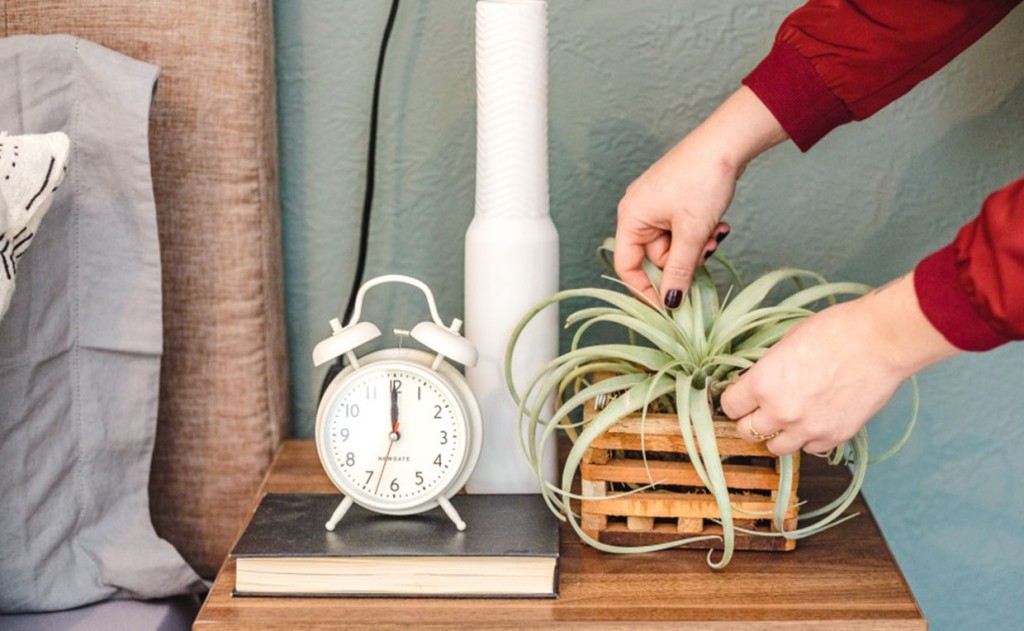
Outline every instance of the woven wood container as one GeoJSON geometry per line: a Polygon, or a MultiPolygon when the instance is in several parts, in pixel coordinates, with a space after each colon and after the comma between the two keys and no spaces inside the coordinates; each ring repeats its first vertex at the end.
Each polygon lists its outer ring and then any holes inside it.
{"type": "MultiPolygon", "coordinates": [[[[721,517],[714,497],[703,485],[688,457],[676,416],[671,414],[647,414],[642,437],[640,414],[622,418],[594,441],[584,454],[581,469],[583,497],[605,497],[626,489],[626,483],[644,485],[654,481],[658,483],[656,490],[646,491],[615,499],[581,501],[582,529],[590,536],[603,543],[632,546],[660,543],[697,535],[722,534],[721,526],[711,520],[721,517]],[[647,453],[648,465],[644,466],[641,448],[647,453]]],[[[779,480],[779,459],[767,449],[764,443],[748,443],[739,437],[734,422],[723,417],[715,417],[715,433],[732,502],[734,523],[738,527],[765,532],[775,531],[770,518],[779,480]],[[743,510],[767,515],[764,519],[745,514],[743,510]]],[[[736,532],[735,548],[739,550],[787,551],[795,549],[796,541],[780,537],[767,537],[736,532]]],[[[791,502],[784,524],[787,531],[797,527],[799,476],[795,473],[791,502]]],[[[719,541],[709,540],[683,546],[690,548],[722,547],[719,541]]],[[[587,421],[596,414],[592,400],[585,406],[584,415],[587,421]]],[[[799,472],[799,454],[794,454],[794,466],[799,472]]]]}

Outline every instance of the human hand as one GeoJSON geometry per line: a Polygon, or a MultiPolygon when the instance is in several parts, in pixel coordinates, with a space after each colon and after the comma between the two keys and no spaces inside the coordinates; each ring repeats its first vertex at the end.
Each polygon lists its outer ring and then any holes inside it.
{"type": "Polygon", "coordinates": [[[734,195],[736,183],[749,161],[764,151],[786,139],[786,133],[759,99],[747,87],[741,87],[708,118],[631,184],[619,204],[615,254],[615,271],[624,282],[656,303],[663,301],[668,308],[677,308],[697,269],[729,231],[729,225],[720,222],[734,195]],[[641,266],[645,256],[663,270],[660,298],[655,292],[641,266]]]}
{"type": "Polygon", "coordinates": [[[797,324],[751,368],[723,393],[720,404],[727,416],[738,421],[737,431],[743,439],[756,443],[768,435],[767,449],[780,455],[802,450],[814,454],[824,454],[855,435],[890,399],[902,381],[927,366],[959,352],[926,320],[917,302],[911,274],[856,300],[830,307],[797,324]]]}
{"type": "Polygon", "coordinates": [[[672,309],[678,306],[693,277],[694,270],[704,262],[730,230],[729,224],[719,221],[732,201],[739,172],[725,161],[709,160],[705,156],[712,154],[704,144],[715,141],[704,134],[693,133],[685,138],[630,185],[619,204],[615,254],[615,270],[623,282],[645,295],[657,305],[661,300],[642,269],[642,261],[646,257],[663,270],[662,280],[664,304],[672,309]]]}

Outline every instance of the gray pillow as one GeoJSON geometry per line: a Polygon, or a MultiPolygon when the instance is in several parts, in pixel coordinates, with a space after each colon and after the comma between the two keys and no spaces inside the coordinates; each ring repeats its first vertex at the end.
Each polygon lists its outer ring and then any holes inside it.
{"type": "Polygon", "coordinates": [[[158,68],[71,36],[19,36],[0,40],[0,128],[13,135],[64,130],[72,141],[67,175],[19,268],[18,282],[8,314],[0,324],[0,611],[44,611],[68,608],[113,597],[156,598],[200,589],[202,582],[171,545],[157,536],[150,521],[147,489],[156,425],[162,334],[160,257],[148,151],[148,115],[158,68]]]}

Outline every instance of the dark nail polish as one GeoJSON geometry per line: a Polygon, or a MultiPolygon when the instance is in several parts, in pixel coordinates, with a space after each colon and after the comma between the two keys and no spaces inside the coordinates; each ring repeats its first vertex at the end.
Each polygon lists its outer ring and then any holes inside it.
{"type": "Polygon", "coordinates": [[[716,237],[716,242],[720,244],[730,233],[730,231],[726,231],[719,233],[716,237]]]}
{"type": "Polygon", "coordinates": [[[710,250],[706,251],[703,257],[703,261],[705,262],[714,254],[715,250],[716,249],[708,249],[710,250]]]}
{"type": "Polygon", "coordinates": [[[667,308],[674,309],[680,305],[682,297],[682,292],[677,289],[672,289],[665,294],[664,303],[667,308]]]}

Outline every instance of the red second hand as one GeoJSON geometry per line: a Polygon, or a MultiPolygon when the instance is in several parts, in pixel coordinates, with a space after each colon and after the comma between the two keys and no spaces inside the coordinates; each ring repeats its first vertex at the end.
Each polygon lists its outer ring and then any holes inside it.
{"type": "MultiPolygon", "coordinates": [[[[383,479],[383,475],[387,465],[391,449],[396,441],[397,440],[391,440],[386,453],[384,462],[378,482],[375,488],[374,495],[377,495],[381,483],[383,479]]],[[[399,425],[397,419],[393,426],[392,433],[397,434],[399,425]]]]}

